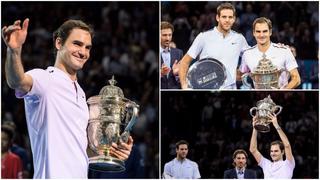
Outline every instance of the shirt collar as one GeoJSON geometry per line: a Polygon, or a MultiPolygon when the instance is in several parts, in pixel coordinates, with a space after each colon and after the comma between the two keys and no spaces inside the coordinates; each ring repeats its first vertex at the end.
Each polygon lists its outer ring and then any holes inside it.
{"type": "Polygon", "coordinates": [[[180,161],[176,158],[173,160],[178,163],[182,163],[186,162],[187,158],[185,158],[181,161],[180,161]]]}
{"type": "Polygon", "coordinates": [[[47,66],[47,71],[52,72],[50,73],[55,73],[59,76],[62,77],[67,80],[73,82],[77,82],[77,80],[73,81],[66,72],[65,72],[58,68],[53,66],[49,66],[48,68],[47,66]]]}
{"type": "MultiPolygon", "coordinates": [[[[235,168],[237,175],[238,173],[240,170],[241,169],[235,168]]],[[[244,175],[245,168],[244,166],[241,170],[243,173],[244,175]]]]}
{"type": "Polygon", "coordinates": [[[285,161],[283,159],[281,160],[274,162],[276,161],[272,161],[273,164],[279,164],[285,161]]]}
{"type": "MultiPolygon", "coordinates": [[[[215,26],[213,30],[215,31],[213,32],[215,32],[222,37],[223,37],[223,33],[220,32],[217,28],[217,26],[215,26]]],[[[231,32],[231,30],[229,30],[229,31],[224,38],[226,38],[226,37],[230,36],[231,32]]]]}
{"type": "Polygon", "coordinates": [[[160,52],[170,52],[171,50],[171,48],[170,47],[166,48],[162,48],[160,45],[160,52]]]}

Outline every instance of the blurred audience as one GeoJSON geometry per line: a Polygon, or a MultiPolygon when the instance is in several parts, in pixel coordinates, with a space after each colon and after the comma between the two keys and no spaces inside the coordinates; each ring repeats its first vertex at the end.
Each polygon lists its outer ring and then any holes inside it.
{"type": "MultiPolygon", "coordinates": [[[[52,33],[55,29],[59,25],[67,19],[80,19],[94,27],[95,33],[90,59],[78,76],[78,81],[81,85],[86,93],[87,98],[98,94],[101,88],[106,85],[109,79],[114,75],[118,86],[123,90],[125,96],[140,105],[139,119],[133,130],[133,136],[136,149],[133,153],[135,157],[139,157],[139,161],[134,161],[136,167],[140,167],[137,177],[142,178],[158,178],[158,164],[150,162],[158,162],[158,139],[159,135],[158,116],[158,89],[159,84],[158,77],[158,63],[159,39],[154,36],[159,34],[159,2],[44,2],[4,2],[1,4],[2,12],[2,26],[11,24],[17,19],[23,19],[27,17],[30,19],[29,33],[23,51],[23,62],[26,71],[36,67],[41,68],[45,68],[50,65],[52,66],[54,62],[52,38],[52,33]]],[[[16,137],[14,143],[25,149],[28,157],[28,161],[23,163],[28,171],[28,178],[31,178],[33,174],[31,158],[31,151],[28,138],[23,105],[23,101],[15,98],[14,90],[9,89],[5,80],[4,65],[4,61],[2,61],[2,79],[1,83],[2,91],[2,125],[5,120],[14,122],[16,126],[16,137]]],[[[1,54],[4,59],[6,52],[5,45],[2,45],[1,54]]],[[[126,177],[124,174],[117,177],[126,177]]]]}
{"type": "Polygon", "coordinates": [[[14,135],[14,131],[10,128],[2,125],[1,130],[1,178],[6,179],[19,179],[23,178],[23,168],[22,161],[20,157],[14,153],[11,152],[12,142],[14,135]]]}

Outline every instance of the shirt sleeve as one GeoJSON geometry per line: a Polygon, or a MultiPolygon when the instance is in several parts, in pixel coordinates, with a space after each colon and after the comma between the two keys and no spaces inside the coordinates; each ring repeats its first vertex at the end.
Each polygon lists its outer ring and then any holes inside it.
{"type": "Polygon", "coordinates": [[[33,81],[31,90],[28,93],[24,94],[17,90],[15,90],[15,94],[17,98],[21,98],[32,97],[38,98],[42,96],[42,95],[48,87],[49,85],[49,77],[47,71],[46,71],[42,69],[34,69],[27,72],[25,73],[31,76],[33,81]]]}
{"type": "Polygon", "coordinates": [[[262,156],[261,155],[261,159],[259,164],[258,165],[263,169],[267,167],[271,162],[271,161],[262,156]]]}
{"type": "Polygon", "coordinates": [[[298,65],[295,58],[292,53],[290,49],[288,48],[286,48],[285,53],[286,51],[285,59],[286,57],[285,66],[286,70],[290,71],[298,67],[298,65]]]}
{"type": "Polygon", "coordinates": [[[295,167],[295,161],[293,158],[291,161],[286,159],[285,162],[287,166],[291,169],[294,169],[295,167]]]}
{"type": "Polygon", "coordinates": [[[194,170],[193,175],[193,179],[197,179],[201,178],[201,177],[197,163],[194,163],[194,168],[193,172],[194,170]]]}
{"type": "Polygon", "coordinates": [[[169,179],[173,178],[173,175],[171,171],[170,164],[171,163],[166,163],[164,167],[163,178],[165,179],[169,179]]]}
{"type": "Polygon", "coordinates": [[[250,70],[246,62],[248,54],[249,53],[244,52],[246,53],[243,53],[241,60],[241,63],[239,67],[240,72],[245,73],[250,72],[250,70]]]}
{"type": "Polygon", "coordinates": [[[241,48],[242,46],[240,55],[241,57],[246,49],[247,51],[248,47],[249,49],[250,47],[247,42],[243,35],[241,35],[240,39],[241,37],[241,48]]]}
{"type": "Polygon", "coordinates": [[[196,58],[200,53],[202,50],[204,42],[203,39],[203,33],[200,33],[195,39],[188,51],[187,54],[193,58],[193,59],[197,59],[196,58]]]}

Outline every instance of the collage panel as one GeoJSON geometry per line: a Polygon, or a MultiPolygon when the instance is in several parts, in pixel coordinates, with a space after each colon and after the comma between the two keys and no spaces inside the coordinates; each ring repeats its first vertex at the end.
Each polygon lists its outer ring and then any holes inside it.
{"type": "Polygon", "coordinates": [[[319,179],[319,127],[319,91],[231,91],[217,92],[191,91],[177,92],[161,91],[161,175],[165,178],[199,178],[199,173],[202,179],[243,178],[269,178],[298,179],[302,178],[319,179]]]}
{"type": "Polygon", "coordinates": [[[158,71],[159,33],[159,1],[141,2],[89,1],[47,2],[36,1],[32,2],[1,1],[1,27],[4,34],[1,44],[1,125],[2,170],[1,178],[46,178],[77,178],[81,179],[94,178],[141,178],[159,178],[159,80],[158,71]]]}
{"type": "Polygon", "coordinates": [[[230,2],[212,1],[155,1],[133,2],[99,1],[21,2],[1,1],[1,27],[4,34],[1,44],[1,116],[2,178],[39,178],[152,179],[166,178],[203,179],[241,178],[250,179],[270,178],[319,179],[319,1],[290,2],[286,1],[234,1],[230,2]],[[27,78],[22,78],[17,69],[28,72],[27,78]]]}
{"type": "Polygon", "coordinates": [[[290,1],[268,1],[264,2],[242,1],[223,2],[219,1],[184,2],[178,1],[161,1],[161,17],[160,32],[161,36],[160,63],[161,89],[218,89],[222,90],[231,89],[318,89],[319,80],[318,76],[319,72],[318,56],[319,52],[319,2],[313,1],[294,2],[290,1]]]}

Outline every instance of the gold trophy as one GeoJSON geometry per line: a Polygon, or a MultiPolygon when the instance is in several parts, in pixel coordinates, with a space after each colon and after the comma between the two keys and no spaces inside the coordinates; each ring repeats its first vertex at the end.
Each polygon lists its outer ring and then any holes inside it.
{"type": "Polygon", "coordinates": [[[258,101],[256,107],[252,107],[250,110],[250,114],[252,117],[257,116],[257,121],[254,127],[257,131],[265,133],[270,131],[270,125],[269,127],[270,122],[270,118],[268,116],[269,113],[275,113],[275,115],[278,115],[282,110],[282,106],[276,105],[271,98],[270,95],[268,97],[263,99],[263,100],[258,101]]]}
{"type": "Polygon", "coordinates": [[[139,107],[136,103],[125,98],[121,89],[115,85],[116,82],[113,77],[109,81],[110,85],[104,86],[98,95],[90,97],[87,102],[89,105],[89,124],[87,128],[88,142],[90,148],[94,153],[93,157],[89,157],[89,168],[95,170],[102,171],[119,172],[125,170],[125,165],[123,161],[110,155],[110,148],[112,143],[127,142],[130,135],[130,132],[137,119],[139,107]]]}

